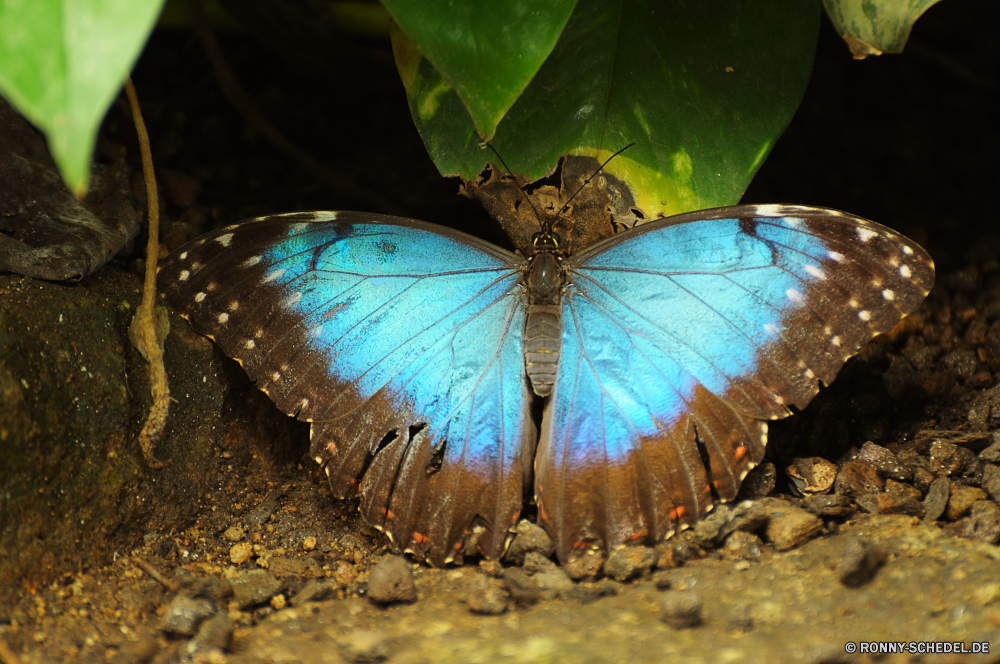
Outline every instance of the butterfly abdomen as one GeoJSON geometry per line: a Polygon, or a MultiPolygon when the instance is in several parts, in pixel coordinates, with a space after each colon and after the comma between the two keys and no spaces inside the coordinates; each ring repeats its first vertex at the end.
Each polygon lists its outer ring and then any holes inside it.
{"type": "Polygon", "coordinates": [[[534,394],[544,397],[551,393],[556,378],[560,353],[562,332],[561,305],[561,293],[564,277],[557,255],[544,250],[533,257],[526,281],[529,292],[529,304],[525,326],[524,343],[525,366],[534,394]]]}
{"type": "Polygon", "coordinates": [[[551,393],[556,377],[560,352],[562,328],[561,319],[561,307],[557,305],[539,305],[529,305],[524,337],[524,347],[526,371],[535,394],[544,397],[551,393]]]}

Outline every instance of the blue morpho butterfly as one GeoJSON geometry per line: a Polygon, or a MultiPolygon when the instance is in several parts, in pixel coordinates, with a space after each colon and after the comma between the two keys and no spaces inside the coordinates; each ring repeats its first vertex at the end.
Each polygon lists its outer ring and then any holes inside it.
{"type": "Polygon", "coordinates": [[[651,221],[567,256],[544,221],[532,256],[522,257],[457,231],[414,220],[355,212],[310,212],[263,217],[211,232],[170,254],[160,267],[159,286],[170,303],[236,360],[284,412],[311,423],[311,454],[325,470],[337,496],[360,493],[362,515],[401,546],[438,564],[459,560],[474,545],[488,557],[502,553],[532,481],[540,524],[552,535],[562,561],[584,546],[656,541],[704,516],[716,499],[732,500],[745,474],[763,458],[769,421],[790,415],[789,405],[802,408],[864,344],[917,307],[933,285],[934,265],[924,249],[888,228],[843,212],[813,207],[758,205],[717,208],[651,221]],[[531,416],[533,395],[547,398],[539,432],[531,416]]]}

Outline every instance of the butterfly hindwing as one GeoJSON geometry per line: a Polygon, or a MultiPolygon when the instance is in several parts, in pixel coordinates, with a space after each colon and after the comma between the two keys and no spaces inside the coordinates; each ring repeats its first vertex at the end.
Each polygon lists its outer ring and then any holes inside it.
{"type": "Polygon", "coordinates": [[[357,488],[366,520],[388,532],[398,544],[439,563],[458,558],[466,535],[480,530],[479,545],[487,555],[497,555],[520,510],[536,434],[530,419],[529,398],[523,376],[522,340],[526,303],[519,281],[523,260],[472,237],[420,222],[352,212],[276,215],[215,231],[174,252],[162,264],[157,282],[170,303],[236,360],[284,412],[312,422],[311,451],[342,498],[357,488]]]}
{"type": "Polygon", "coordinates": [[[743,206],[703,211],[652,222],[598,244],[563,261],[569,283],[562,298],[563,342],[556,386],[544,416],[534,477],[541,521],[555,538],[562,559],[576,546],[594,541],[609,547],[629,541],[652,541],[705,515],[715,497],[732,500],[743,477],[763,456],[768,420],[789,415],[788,405],[804,407],[823,384],[832,381],[842,364],[874,336],[889,329],[923,300],[933,283],[933,264],[922,248],[889,229],[854,216],[826,209],[790,206],[743,206]]]}

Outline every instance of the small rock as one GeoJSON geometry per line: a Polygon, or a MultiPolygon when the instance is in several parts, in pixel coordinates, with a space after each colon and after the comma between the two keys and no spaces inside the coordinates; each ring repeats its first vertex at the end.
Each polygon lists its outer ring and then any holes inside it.
{"type": "Polygon", "coordinates": [[[994,432],[992,439],[993,440],[992,444],[978,454],[978,457],[982,462],[994,464],[1000,463],[1000,432],[994,432]]]}
{"type": "Polygon", "coordinates": [[[321,601],[335,595],[340,586],[335,581],[327,579],[309,579],[296,594],[291,597],[290,602],[292,606],[298,606],[310,602],[321,601]]]}
{"type": "Polygon", "coordinates": [[[287,604],[287,600],[284,594],[278,594],[270,599],[270,605],[274,610],[279,611],[285,608],[287,604]]]}
{"type": "Polygon", "coordinates": [[[232,563],[237,565],[242,564],[248,561],[252,554],[252,544],[245,542],[238,543],[231,547],[229,555],[232,563]]]}
{"type": "MultiPolygon", "coordinates": [[[[517,602],[533,602],[541,600],[549,600],[568,592],[573,588],[573,582],[564,571],[546,558],[535,552],[531,552],[527,557],[536,556],[548,562],[552,567],[536,573],[532,573],[525,568],[515,567],[505,569],[503,573],[503,580],[511,595],[517,602]]],[[[537,569],[536,565],[531,566],[537,569]]]]}
{"type": "Polygon", "coordinates": [[[380,603],[409,602],[416,600],[417,596],[411,565],[401,556],[389,556],[378,562],[369,574],[368,585],[368,596],[373,600],[380,603]]]}
{"type": "Polygon", "coordinates": [[[838,578],[843,585],[850,587],[857,587],[865,584],[872,578],[875,572],[886,556],[883,551],[877,547],[866,543],[852,536],[847,542],[844,548],[841,560],[838,565],[836,570],[838,578]]]}
{"type": "Polygon", "coordinates": [[[883,481],[872,464],[860,459],[856,459],[843,464],[835,481],[835,492],[839,495],[845,495],[856,498],[866,495],[882,493],[883,481]]]}
{"type": "Polygon", "coordinates": [[[604,566],[604,573],[615,580],[624,581],[642,574],[652,569],[657,560],[656,552],[652,547],[642,546],[626,546],[610,551],[604,566]]]}
{"type": "Polygon", "coordinates": [[[777,470],[773,463],[769,462],[764,462],[751,470],[744,479],[740,486],[739,493],[739,497],[753,499],[762,498],[770,494],[775,489],[777,474],[777,470]]]}
{"type": "Polygon", "coordinates": [[[282,556],[270,558],[268,569],[276,578],[295,577],[295,578],[310,577],[317,578],[323,576],[323,571],[317,562],[308,558],[290,558],[282,556]]]}
{"type": "Polygon", "coordinates": [[[831,462],[820,457],[794,458],[792,464],[786,468],[786,473],[791,480],[791,487],[800,495],[806,496],[827,493],[833,486],[837,473],[837,466],[831,462]]]}
{"type": "Polygon", "coordinates": [[[943,476],[934,480],[930,485],[926,496],[923,502],[925,510],[925,514],[924,519],[928,521],[934,521],[940,518],[944,514],[950,495],[950,488],[951,482],[947,477],[943,476]]]}
{"type": "Polygon", "coordinates": [[[243,539],[245,532],[240,526],[232,526],[223,533],[223,538],[232,542],[237,542],[243,539]]]}
{"type": "Polygon", "coordinates": [[[846,496],[833,494],[835,495],[817,495],[808,497],[803,500],[803,505],[805,509],[821,518],[843,518],[851,515],[854,511],[850,498],[846,496]]]}
{"type": "Polygon", "coordinates": [[[525,554],[531,551],[538,552],[547,557],[552,555],[555,550],[554,542],[544,529],[528,520],[522,519],[515,528],[515,536],[503,558],[508,564],[519,565],[523,564],[525,554]]]}
{"type": "Polygon", "coordinates": [[[981,480],[981,488],[985,490],[994,501],[1000,502],[1000,466],[989,464],[985,464],[981,480]]]}
{"type": "Polygon", "coordinates": [[[925,509],[920,499],[906,495],[884,493],[878,495],[876,498],[878,514],[900,514],[922,518],[925,514],[925,509]]]}
{"type": "Polygon", "coordinates": [[[662,620],[673,627],[678,628],[685,628],[699,625],[702,621],[702,602],[700,596],[689,590],[677,590],[675,591],[666,591],[663,596],[660,607],[662,620]]]}
{"type": "Polygon", "coordinates": [[[184,595],[179,595],[169,604],[163,616],[162,629],[167,632],[182,636],[190,636],[194,635],[199,624],[204,620],[216,612],[215,603],[205,598],[195,598],[184,595]]]}
{"type": "Polygon", "coordinates": [[[339,649],[342,656],[349,661],[361,664],[384,661],[390,655],[389,641],[381,631],[355,631],[339,644],[339,649]]]}
{"type": "Polygon", "coordinates": [[[880,512],[878,497],[881,494],[864,494],[855,498],[855,501],[858,507],[863,511],[870,514],[879,514],[880,512]]]}
{"type": "Polygon", "coordinates": [[[734,506],[720,504],[705,518],[698,522],[693,530],[692,537],[699,545],[707,547],[716,545],[736,530],[755,532],[764,526],[767,521],[767,515],[765,509],[760,505],[752,501],[744,501],[734,506]]]}
{"type": "Polygon", "coordinates": [[[232,596],[232,588],[231,583],[227,580],[212,576],[204,577],[191,577],[181,583],[185,590],[185,594],[194,597],[206,597],[216,602],[217,605],[221,605],[225,599],[232,596]]]}
{"type": "Polygon", "coordinates": [[[892,497],[901,499],[905,498],[909,498],[916,501],[921,501],[923,497],[922,493],[917,489],[909,484],[891,479],[886,479],[885,486],[885,492],[892,497]]]}
{"type": "Polygon", "coordinates": [[[953,443],[940,440],[936,440],[930,444],[928,470],[936,476],[945,475],[951,476],[954,475],[960,475],[964,464],[959,452],[960,448],[953,443]]]}
{"type": "Polygon", "coordinates": [[[511,595],[507,588],[497,579],[480,575],[477,585],[469,596],[468,603],[470,610],[476,613],[491,615],[498,615],[508,610],[511,595]]]}
{"type": "MultiPolygon", "coordinates": [[[[978,431],[988,430],[995,427],[1000,403],[1000,384],[977,395],[968,412],[968,419],[972,429],[978,431]]],[[[1000,328],[996,322],[987,333],[988,338],[994,332],[1000,332],[1000,328]]]]}
{"type": "Polygon", "coordinates": [[[492,577],[497,577],[501,575],[504,569],[500,561],[485,559],[480,561],[479,567],[482,572],[492,577]]]}
{"type": "Polygon", "coordinates": [[[302,546],[305,551],[311,551],[315,549],[317,545],[317,538],[313,536],[309,536],[304,538],[302,542],[302,546]]]}
{"type": "Polygon", "coordinates": [[[614,596],[618,594],[619,590],[619,584],[608,579],[602,579],[595,582],[574,584],[573,588],[561,595],[566,599],[572,599],[587,604],[604,597],[614,596]]]}
{"type": "Polygon", "coordinates": [[[283,584],[266,570],[262,569],[257,569],[239,573],[231,582],[234,600],[241,609],[246,609],[257,604],[265,602],[282,590],[283,584]]]}
{"type": "Polygon", "coordinates": [[[735,531],[726,538],[723,550],[724,554],[731,558],[749,560],[759,560],[763,554],[761,549],[762,543],[761,539],[756,535],[742,531],[735,531]]]}
{"type": "Polygon", "coordinates": [[[916,467],[913,471],[913,481],[914,487],[923,492],[926,492],[929,488],[934,479],[934,475],[924,468],[916,467]]]}
{"type": "Polygon", "coordinates": [[[548,572],[559,569],[558,565],[550,559],[541,553],[536,551],[530,551],[525,554],[522,565],[525,571],[530,574],[534,574],[548,572]]]}
{"type": "Polygon", "coordinates": [[[201,651],[217,649],[224,650],[229,648],[234,630],[234,623],[227,613],[221,611],[202,623],[197,634],[188,645],[187,649],[189,654],[201,651]]]}
{"type": "Polygon", "coordinates": [[[1000,538],[1000,506],[989,500],[980,500],[972,505],[970,512],[963,534],[967,537],[990,544],[996,544],[1000,538]]]}
{"type": "Polygon", "coordinates": [[[798,546],[814,536],[823,528],[823,521],[816,516],[781,499],[769,498],[762,501],[769,517],[765,532],[766,537],[772,542],[777,550],[785,550],[798,546]]]}
{"type": "Polygon", "coordinates": [[[582,550],[574,550],[567,561],[563,566],[564,571],[574,580],[585,579],[594,579],[600,573],[606,559],[606,555],[602,549],[595,547],[589,547],[582,550]]]}
{"type": "Polygon", "coordinates": [[[336,568],[333,570],[332,577],[334,581],[343,587],[347,587],[353,584],[357,579],[358,573],[354,565],[340,559],[336,564],[336,568]]]}
{"type": "Polygon", "coordinates": [[[953,485],[951,489],[951,493],[945,513],[945,518],[949,521],[955,521],[964,516],[969,510],[975,502],[986,499],[987,495],[983,489],[976,487],[971,487],[959,485],[953,485]]]}

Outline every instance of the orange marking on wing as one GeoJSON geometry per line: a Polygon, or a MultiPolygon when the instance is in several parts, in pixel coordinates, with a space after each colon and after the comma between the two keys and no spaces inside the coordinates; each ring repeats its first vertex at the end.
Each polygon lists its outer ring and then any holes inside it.
{"type": "Polygon", "coordinates": [[[737,446],[735,450],[735,458],[737,461],[742,460],[746,456],[747,452],[747,448],[744,446],[737,446]]]}
{"type": "Polygon", "coordinates": [[[414,532],[412,536],[413,541],[417,543],[423,543],[429,540],[428,538],[422,534],[418,532],[414,532]]]}
{"type": "Polygon", "coordinates": [[[645,528],[634,533],[625,540],[628,541],[635,541],[643,539],[647,536],[647,531],[645,528]]]}
{"type": "Polygon", "coordinates": [[[337,448],[336,449],[336,444],[332,441],[327,444],[327,451],[332,455],[334,454],[337,448]]]}
{"type": "Polygon", "coordinates": [[[684,513],[685,509],[683,505],[674,508],[670,511],[668,515],[670,519],[675,520],[679,520],[684,513]]]}

